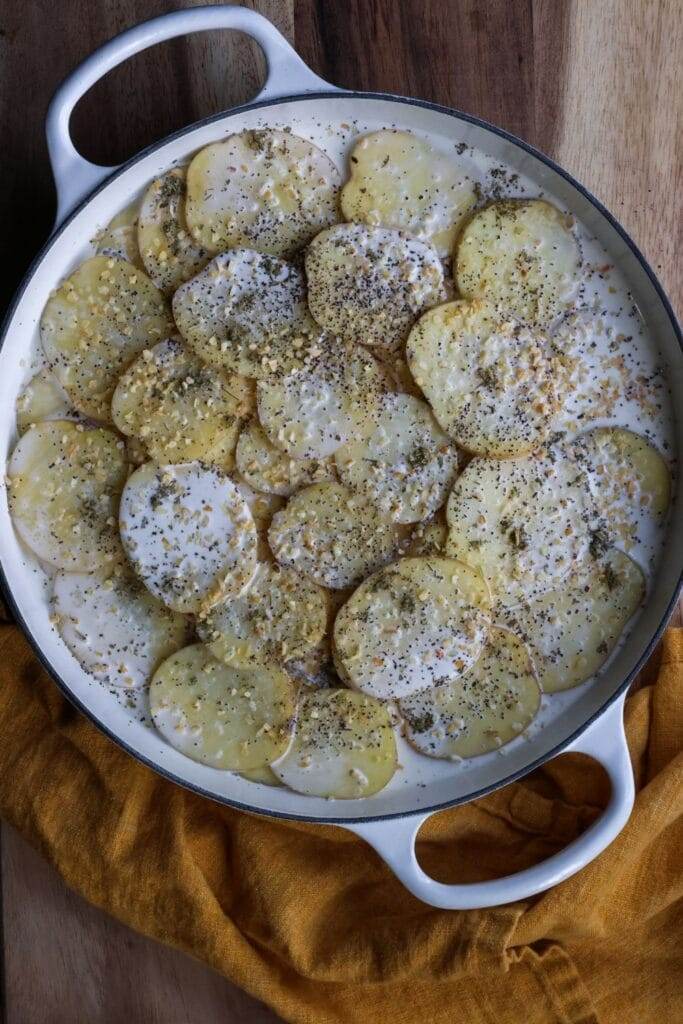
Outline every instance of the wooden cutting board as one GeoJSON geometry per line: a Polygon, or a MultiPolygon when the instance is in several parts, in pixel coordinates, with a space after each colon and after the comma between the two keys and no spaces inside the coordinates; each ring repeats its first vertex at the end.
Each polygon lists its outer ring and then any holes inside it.
{"type": "MultiPolygon", "coordinates": [[[[335,0],[256,0],[247,4],[273,20],[314,70],[330,81],[350,88],[399,92],[461,108],[509,129],[548,153],[582,181],[615,213],[645,252],[679,310],[683,304],[683,281],[673,255],[682,243],[681,60],[683,49],[683,5],[677,0],[335,0]]],[[[76,1024],[118,1024],[122,1021],[178,1024],[276,1021],[275,1015],[196,962],[134,935],[66,890],[52,871],[6,827],[2,835],[2,875],[5,1021],[9,1024],[76,1024]]],[[[96,46],[129,25],[179,6],[178,0],[31,0],[0,0],[0,122],[3,126],[0,201],[3,296],[8,299],[51,225],[53,194],[43,135],[43,119],[48,98],[61,79],[96,46]]],[[[167,43],[117,69],[93,90],[76,111],[73,131],[83,153],[95,162],[116,163],[167,132],[253,96],[263,75],[263,61],[255,45],[239,37],[220,33],[167,43]]]]}

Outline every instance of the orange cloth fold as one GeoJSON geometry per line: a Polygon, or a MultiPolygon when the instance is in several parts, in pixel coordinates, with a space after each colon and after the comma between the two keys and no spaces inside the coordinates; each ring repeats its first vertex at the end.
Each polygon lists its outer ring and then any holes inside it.
{"type": "MultiPolygon", "coordinates": [[[[652,684],[632,695],[627,704],[627,731],[639,789],[633,814],[622,835],[600,858],[571,880],[532,901],[484,911],[453,913],[426,907],[407,893],[369,847],[340,829],[250,817],[185,792],[134,762],[69,705],[44,673],[15,626],[0,625],[0,813],[47,856],[71,887],[133,928],[200,958],[297,1024],[453,1024],[631,1024],[683,1021],[683,630],[669,629],[652,670],[652,684]]],[[[607,801],[608,785],[594,764],[572,754],[483,800],[436,816],[424,828],[418,850],[422,863],[435,877],[447,881],[494,877],[546,858],[586,828],[607,801]]]]}

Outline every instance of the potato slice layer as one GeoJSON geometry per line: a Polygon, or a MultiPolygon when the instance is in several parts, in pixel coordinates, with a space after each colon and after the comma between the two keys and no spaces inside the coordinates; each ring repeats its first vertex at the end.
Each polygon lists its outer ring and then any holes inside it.
{"type": "Polygon", "coordinates": [[[350,157],[350,177],[341,192],[342,213],[347,220],[371,225],[403,230],[423,241],[431,242],[441,257],[450,255],[459,226],[476,201],[474,182],[463,162],[434,149],[429,143],[408,131],[383,129],[366,135],[357,142],[350,157]]]}
{"type": "Polygon", "coordinates": [[[569,225],[569,218],[546,200],[534,199],[495,202],[476,213],[464,228],[458,240],[454,262],[454,275],[460,294],[465,298],[485,297],[505,312],[531,324],[546,324],[567,309],[578,293],[580,258],[578,245],[569,225]]]}
{"type": "Polygon", "coordinates": [[[470,758],[498,749],[521,734],[533,720],[540,706],[540,692],[529,653],[524,644],[511,632],[496,628],[491,631],[480,657],[466,674],[456,681],[448,681],[400,702],[400,709],[405,721],[407,739],[418,751],[431,757],[451,759],[470,758]]]}
{"type": "Polygon", "coordinates": [[[309,306],[314,318],[326,330],[350,343],[362,343],[384,349],[394,350],[404,342],[416,318],[426,309],[443,300],[443,271],[436,252],[428,245],[399,232],[357,224],[340,224],[320,233],[308,247],[305,260],[309,306]]]}
{"type": "Polygon", "coordinates": [[[189,232],[185,215],[186,171],[180,168],[175,168],[152,182],[147,188],[140,207],[137,231],[139,251],[145,268],[151,279],[160,290],[171,294],[183,283],[198,273],[208,261],[210,256],[206,249],[196,243],[189,232]]]}
{"type": "Polygon", "coordinates": [[[111,564],[121,556],[116,523],[120,495],[128,471],[123,442],[108,429],[87,429],[65,420],[36,424],[26,431],[14,449],[8,469],[10,511],[15,528],[27,545],[42,559],[55,567],[74,572],[90,572],[111,564]]]}
{"type": "Polygon", "coordinates": [[[150,689],[150,707],[155,726],[170,745],[192,759],[215,768],[242,772],[263,768],[285,753],[291,740],[292,722],[295,710],[296,690],[286,673],[277,667],[262,666],[255,672],[229,667],[215,659],[204,645],[196,643],[172,655],[156,670],[150,689]]]}
{"type": "Polygon", "coordinates": [[[334,462],[329,458],[319,460],[313,459],[294,459],[272,443],[258,421],[254,419],[244,427],[237,442],[236,455],[237,467],[245,480],[258,491],[286,496],[307,485],[336,479],[334,462]]]}
{"type": "Polygon", "coordinates": [[[98,236],[96,240],[97,246],[96,250],[98,255],[125,260],[141,270],[145,269],[140,254],[137,237],[139,203],[136,200],[113,218],[98,236]]]}
{"type": "Polygon", "coordinates": [[[381,699],[397,699],[461,677],[477,660],[486,636],[490,608],[488,592],[482,579],[476,572],[453,558],[404,558],[382,569],[361,584],[337,615],[334,630],[335,662],[344,679],[356,689],[381,699]]]}
{"type": "Polygon", "coordinates": [[[319,149],[307,140],[284,130],[246,130],[202,149],[193,159],[188,169],[187,182],[186,216],[194,238],[211,253],[241,246],[247,246],[271,255],[289,258],[304,246],[321,230],[338,220],[338,193],[341,176],[332,161],[319,149]]]}
{"type": "Polygon", "coordinates": [[[272,770],[281,781],[297,792],[315,796],[342,799],[367,797],[381,790],[392,778],[397,766],[396,742],[388,711],[377,701],[370,697],[343,689],[327,689],[308,693],[303,698],[299,708],[296,730],[292,744],[285,756],[272,765],[272,770]]]}
{"type": "Polygon", "coordinates": [[[86,261],[52,294],[44,309],[40,326],[42,343],[49,365],[79,412],[109,423],[111,396],[120,374],[137,355],[173,332],[173,325],[163,296],[144,273],[126,261],[100,255],[86,261]]]}
{"type": "Polygon", "coordinates": [[[342,481],[376,507],[384,517],[400,523],[418,522],[426,518],[443,504],[457,473],[457,452],[436,422],[428,405],[412,395],[384,395],[376,425],[367,436],[354,438],[335,453],[336,466],[342,481]]]}
{"type": "Polygon", "coordinates": [[[160,467],[152,463],[145,463],[129,477],[123,492],[120,511],[121,540],[133,566],[150,591],[169,607],[178,611],[192,613],[205,611],[229,595],[238,593],[250,580],[256,567],[256,528],[249,507],[234,482],[217,468],[194,462],[160,467]]]}
{"type": "Polygon", "coordinates": [[[46,370],[41,370],[32,377],[17,399],[16,406],[16,418],[18,432],[23,433],[33,424],[56,420],[77,420],[78,415],[73,408],[70,400],[53,374],[46,370]]]}

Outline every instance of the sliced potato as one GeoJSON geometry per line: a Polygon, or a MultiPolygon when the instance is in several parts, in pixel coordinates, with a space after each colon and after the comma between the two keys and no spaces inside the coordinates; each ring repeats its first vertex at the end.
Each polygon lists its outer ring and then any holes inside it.
{"type": "Polygon", "coordinates": [[[486,637],[490,610],[488,591],[480,575],[462,563],[450,558],[404,558],[380,570],[361,584],[337,615],[334,630],[335,662],[345,681],[354,688],[383,700],[398,699],[442,683],[460,678],[476,661],[486,637]]]}
{"type": "Polygon", "coordinates": [[[269,766],[265,766],[260,768],[244,771],[239,773],[241,776],[249,781],[265,785],[277,787],[281,787],[282,783],[277,777],[269,766]]]}
{"type": "Polygon", "coordinates": [[[120,518],[121,540],[135,570],[151,592],[170,608],[187,613],[202,613],[231,594],[238,594],[251,579],[256,567],[256,527],[247,503],[234,482],[217,468],[193,462],[180,465],[159,466],[148,462],[134,472],[127,481],[121,499],[120,518]]]}
{"type": "Polygon", "coordinates": [[[97,253],[111,258],[124,259],[141,270],[145,270],[140,254],[137,237],[139,202],[135,201],[113,218],[97,237],[97,253]]]}
{"type": "Polygon", "coordinates": [[[423,311],[444,300],[442,267],[436,252],[429,246],[400,232],[357,224],[340,224],[321,232],[308,247],[305,260],[309,306],[315,320],[327,331],[350,343],[361,343],[393,351],[405,341],[415,320],[423,311]]]}
{"type": "Polygon", "coordinates": [[[125,443],[126,456],[131,467],[137,467],[141,465],[145,462],[149,461],[149,454],[143,443],[140,439],[133,437],[127,437],[125,443]]]}
{"type": "Polygon", "coordinates": [[[234,453],[241,424],[250,411],[252,396],[246,379],[215,369],[204,364],[178,340],[167,339],[142,353],[122,375],[112,397],[112,419],[121,432],[141,439],[152,458],[160,464],[200,460],[230,469],[234,466],[234,453]]]}
{"type": "Polygon", "coordinates": [[[457,473],[457,452],[436,422],[428,405],[414,396],[390,394],[383,397],[377,421],[371,432],[364,437],[356,437],[335,452],[335,461],[341,480],[379,510],[385,518],[402,523],[418,522],[428,517],[444,503],[457,473]]]}
{"type": "Polygon", "coordinates": [[[547,324],[571,305],[578,293],[581,259],[578,245],[570,227],[570,218],[544,199],[497,201],[476,213],[464,228],[458,240],[454,261],[454,275],[460,294],[465,298],[484,297],[504,311],[532,324],[547,324]]]}
{"type": "Polygon", "coordinates": [[[111,396],[120,374],[137,355],[173,332],[173,325],[163,296],[144,273],[126,261],[100,255],[88,260],[77,268],[50,297],[43,312],[40,329],[43,348],[50,366],[79,412],[109,423],[111,396]]]}
{"type": "Polygon", "coordinates": [[[293,679],[307,687],[319,689],[339,688],[342,684],[334,669],[332,658],[329,636],[325,636],[319,645],[310,651],[302,658],[292,660],[287,663],[286,670],[293,679]]]}
{"type": "Polygon", "coordinates": [[[408,554],[413,557],[423,556],[446,555],[448,539],[448,528],[445,522],[437,520],[431,520],[417,525],[410,539],[408,554]]]}
{"type": "Polygon", "coordinates": [[[421,753],[437,758],[455,759],[475,757],[500,748],[521,734],[533,720],[539,709],[541,696],[529,652],[521,640],[508,630],[495,628],[491,631],[481,654],[470,670],[456,681],[446,681],[400,702],[400,710],[405,720],[407,740],[421,753]]]}
{"type": "Polygon", "coordinates": [[[48,370],[41,370],[33,376],[17,398],[16,407],[17,430],[22,433],[33,424],[54,420],[75,420],[79,418],[73,407],[69,398],[55,377],[48,370]]]}
{"type": "Polygon", "coordinates": [[[266,129],[245,131],[202,149],[191,162],[187,176],[186,217],[194,238],[211,253],[241,246],[247,246],[271,255],[289,258],[304,246],[322,229],[338,220],[339,172],[328,156],[310,142],[288,131],[266,129]]]}
{"type": "Polygon", "coordinates": [[[331,458],[321,459],[293,459],[272,443],[257,420],[253,419],[243,428],[238,441],[235,455],[237,467],[245,480],[258,491],[286,496],[307,485],[336,479],[335,466],[331,458]]]}
{"type": "Polygon", "coordinates": [[[155,672],[150,689],[150,707],[155,726],[170,745],[192,759],[216,768],[242,772],[263,768],[285,753],[290,743],[297,689],[281,668],[262,666],[255,672],[229,667],[215,659],[204,645],[196,643],[172,655],[155,672]]]}
{"type": "Polygon", "coordinates": [[[66,645],[85,671],[107,686],[138,689],[148,684],[157,666],[172,653],[189,642],[192,631],[188,618],[168,609],[148,592],[144,585],[126,568],[107,575],[101,573],[89,574],[59,572],[55,577],[52,606],[58,629],[66,645]]]}
{"type": "Polygon", "coordinates": [[[206,616],[199,619],[197,625],[199,636],[207,645],[216,658],[236,667],[253,668],[263,663],[285,663],[292,659],[302,658],[320,643],[326,629],[327,605],[324,590],[297,572],[266,562],[260,562],[248,587],[242,593],[215,606],[206,616]]]}
{"type": "Polygon", "coordinates": [[[236,475],[233,478],[240,493],[246,502],[252,514],[257,532],[257,560],[266,561],[273,558],[268,542],[267,533],[274,514],[285,506],[285,499],[273,494],[256,492],[244,481],[236,475]]]}
{"type": "Polygon", "coordinates": [[[301,364],[309,350],[316,350],[321,332],[310,316],[306,302],[306,291],[303,273],[294,265],[249,249],[235,249],[217,256],[203,271],[180,287],[173,296],[173,310],[178,329],[197,355],[210,365],[249,377],[258,378],[284,373],[301,364]]]}
{"type": "Polygon", "coordinates": [[[341,193],[341,206],[344,217],[350,221],[403,230],[421,240],[431,242],[442,258],[450,254],[459,227],[464,217],[475,206],[476,194],[473,179],[462,162],[433,148],[429,143],[410,132],[393,129],[383,129],[364,136],[356,143],[350,158],[350,177],[341,193]]]}
{"type": "Polygon", "coordinates": [[[406,348],[409,367],[416,382],[428,398],[438,421],[451,438],[470,452],[496,458],[512,457],[535,450],[550,433],[554,417],[560,405],[559,380],[559,362],[547,340],[535,330],[497,312],[494,306],[481,300],[458,301],[441,306],[425,314],[412,330],[406,348]]]}
{"type": "Polygon", "coordinates": [[[367,797],[379,791],[390,781],[397,767],[396,743],[388,710],[371,697],[341,689],[326,689],[307,693],[303,698],[298,711],[297,726],[293,741],[287,753],[272,765],[272,770],[281,781],[297,792],[315,796],[348,799],[367,797]]]}
{"type": "Polygon", "coordinates": [[[615,549],[610,549],[598,560],[590,558],[581,563],[574,574],[558,588],[533,601],[508,612],[502,621],[526,641],[533,657],[541,687],[548,694],[578,686],[596,673],[610,655],[626,625],[644,599],[646,588],[645,579],[639,566],[626,555],[615,549]]]}
{"type": "Polygon", "coordinates": [[[27,545],[42,559],[55,567],[75,572],[89,572],[113,564],[121,557],[116,520],[120,496],[128,471],[123,442],[108,429],[88,429],[68,421],[54,421],[34,425],[25,432],[13,451],[8,468],[9,506],[15,528],[27,545]]]}
{"type": "Polygon", "coordinates": [[[167,293],[172,293],[182,284],[200,271],[210,258],[210,253],[195,242],[189,232],[185,215],[186,169],[175,168],[150,183],[145,193],[140,207],[137,231],[139,251],[147,273],[158,288],[167,293]]]}
{"type": "Polygon", "coordinates": [[[329,588],[340,589],[353,585],[391,559],[397,549],[400,539],[397,529],[381,518],[377,512],[341,484],[331,482],[311,485],[289,498],[287,506],[273,517],[268,536],[271,549],[277,561],[309,576],[316,582],[329,588]]]}

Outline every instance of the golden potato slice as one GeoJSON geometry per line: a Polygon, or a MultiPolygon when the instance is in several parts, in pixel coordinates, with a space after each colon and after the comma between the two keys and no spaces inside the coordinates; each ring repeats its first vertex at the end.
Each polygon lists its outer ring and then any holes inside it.
{"type": "Polygon", "coordinates": [[[564,581],[562,587],[555,589],[535,600],[508,611],[502,621],[527,642],[533,657],[540,685],[545,692],[552,693],[577,686],[596,674],[610,655],[625,627],[645,597],[646,585],[642,571],[628,556],[615,549],[610,549],[598,560],[590,558],[581,563],[571,577],[564,581]]]}
{"type": "Polygon", "coordinates": [[[408,131],[383,129],[364,136],[356,143],[350,158],[350,177],[341,192],[341,207],[345,219],[371,225],[403,230],[417,238],[431,243],[442,257],[450,255],[460,223],[476,203],[476,193],[470,169],[457,159],[433,148],[429,143],[408,131]]]}
{"type": "Polygon", "coordinates": [[[479,574],[462,563],[450,558],[430,557],[426,558],[404,558],[380,570],[364,581],[337,614],[334,629],[335,662],[343,677],[353,688],[383,700],[398,699],[460,677],[475,663],[486,637],[490,611],[490,601],[487,589],[479,574]]]}
{"type": "Polygon", "coordinates": [[[354,585],[393,557],[400,542],[399,532],[394,525],[383,520],[377,512],[341,484],[329,482],[309,486],[291,497],[285,508],[274,515],[268,534],[271,549],[277,561],[311,577],[314,581],[329,588],[340,589],[354,585]]]}
{"type": "Polygon", "coordinates": [[[234,453],[241,424],[251,410],[252,394],[245,379],[207,366],[178,340],[168,339],[142,353],[122,375],[112,397],[112,419],[121,432],[141,439],[152,458],[160,464],[200,460],[230,469],[234,466],[234,453]]]}
{"type": "Polygon", "coordinates": [[[185,215],[186,170],[176,167],[152,182],[147,188],[140,207],[137,232],[139,250],[145,269],[156,286],[165,293],[172,293],[182,284],[201,270],[210,258],[210,253],[195,242],[189,232],[185,215]]]}
{"type": "Polygon", "coordinates": [[[128,471],[123,442],[108,429],[88,429],[68,421],[54,421],[34,425],[25,432],[13,451],[8,468],[9,506],[15,528],[27,545],[42,559],[55,567],[74,572],[90,572],[113,564],[121,557],[116,520],[120,496],[128,471]]]}
{"type": "Polygon", "coordinates": [[[444,300],[442,267],[436,252],[428,245],[399,232],[357,224],[340,224],[321,232],[308,247],[305,260],[309,306],[315,320],[327,331],[350,343],[360,343],[393,351],[405,341],[416,318],[426,309],[444,300]]]}
{"type": "Polygon", "coordinates": [[[255,672],[229,667],[215,659],[204,645],[196,643],[172,655],[155,672],[150,689],[150,709],[155,726],[170,745],[192,759],[215,768],[242,772],[263,768],[285,753],[291,741],[292,724],[296,703],[296,688],[281,668],[262,666],[255,672]]]}
{"type": "Polygon", "coordinates": [[[55,420],[78,420],[79,416],[74,409],[69,398],[53,375],[48,370],[42,370],[35,374],[21,392],[16,402],[16,420],[19,433],[24,433],[32,424],[55,420]]]}
{"type": "Polygon", "coordinates": [[[112,258],[123,259],[141,270],[145,269],[140,254],[137,237],[139,201],[135,201],[113,218],[98,236],[96,240],[96,248],[97,254],[112,258]]]}
{"type": "Polygon", "coordinates": [[[560,406],[559,362],[547,340],[535,330],[498,313],[492,305],[481,300],[459,301],[441,306],[425,314],[412,330],[406,348],[408,363],[413,377],[430,402],[438,421],[451,438],[468,451],[485,456],[499,458],[513,457],[536,449],[550,433],[554,416],[560,406]]]}
{"type": "Polygon", "coordinates": [[[288,752],[271,767],[281,781],[297,792],[315,796],[342,799],[367,797],[381,790],[391,779],[397,767],[396,742],[389,714],[386,708],[373,698],[344,689],[327,689],[306,693],[301,701],[294,738],[288,752]]]}
{"type": "Polygon", "coordinates": [[[323,228],[338,221],[339,172],[328,156],[307,140],[287,131],[266,129],[245,131],[202,149],[191,162],[187,176],[186,217],[194,238],[212,254],[243,245],[278,257],[291,258],[323,228]]]}
{"type": "Polygon", "coordinates": [[[238,441],[235,455],[237,467],[245,480],[258,491],[286,496],[307,485],[336,479],[335,466],[332,458],[320,459],[294,459],[272,444],[267,435],[257,420],[253,419],[243,428],[238,441]]]}
{"type": "Polygon", "coordinates": [[[463,229],[457,244],[454,261],[454,277],[460,293],[464,298],[484,297],[506,313],[514,315],[531,324],[547,324],[571,305],[578,293],[581,259],[578,245],[570,227],[570,218],[544,199],[506,200],[495,202],[476,213],[463,229]]]}
{"type": "Polygon", "coordinates": [[[413,396],[392,394],[383,397],[377,421],[371,432],[364,437],[356,437],[336,451],[335,460],[341,481],[377,508],[384,518],[401,523],[419,522],[430,515],[444,503],[457,473],[457,452],[436,422],[428,405],[413,396]]]}
{"type": "Polygon", "coordinates": [[[521,734],[533,720],[539,710],[541,695],[527,647],[509,630],[495,628],[491,630],[482,652],[470,670],[456,681],[446,681],[400,702],[400,710],[404,718],[406,737],[413,747],[426,756],[456,760],[475,757],[500,748],[521,734]]]}
{"type": "Polygon", "coordinates": [[[120,528],[123,545],[135,570],[151,592],[170,608],[187,613],[203,613],[229,595],[237,594],[250,582],[256,567],[256,527],[247,503],[234,482],[219,469],[196,462],[158,467],[153,463],[145,463],[128,478],[122,495],[120,511],[120,528]]]}
{"type": "Polygon", "coordinates": [[[254,668],[263,663],[285,664],[292,659],[302,658],[320,643],[326,630],[327,610],[325,591],[307,578],[294,571],[266,562],[260,562],[249,585],[242,593],[219,604],[197,622],[198,633],[216,658],[234,667],[254,668]]]}
{"type": "Polygon", "coordinates": [[[137,355],[173,332],[173,325],[163,296],[144,273],[128,262],[100,255],[86,261],[53,293],[44,309],[40,327],[42,344],[50,367],[79,412],[109,423],[111,396],[120,374],[137,355]]]}

